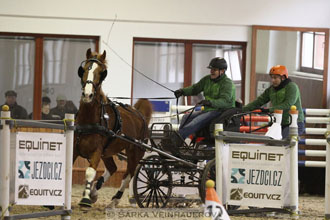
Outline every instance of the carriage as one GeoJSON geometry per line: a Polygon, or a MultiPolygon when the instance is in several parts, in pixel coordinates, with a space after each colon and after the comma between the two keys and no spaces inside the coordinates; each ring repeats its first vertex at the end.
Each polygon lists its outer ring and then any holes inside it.
{"type": "MultiPolygon", "coordinates": [[[[123,178],[122,183],[117,193],[113,196],[109,207],[116,207],[132,177],[134,196],[139,207],[147,207],[158,208],[165,207],[170,199],[173,187],[197,187],[202,202],[205,198],[205,182],[209,179],[215,180],[215,151],[214,130],[215,124],[222,123],[225,131],[239,132],[241,120],[247,113],[242,113],[240,108],[227,109],[194,137],[189,145],[185,144],[177,148],[169,147],[166,143],[177,134],[170,123],[152,123],[148,136],[148,125],[151,118],[152,108],[151,104],[148,100],[140,99],[133,107],[126,105],[112,102],[102,93],[101,84],[107,74],[107,69],[105,59],[106,54],[92,53],[90,49],[86,53],[86,59],[79,68],[78,72],[81,82],[83,91],[78,112],[76,118],[76,126],[73,157],[73,163],[78,156],[86,158],[91,164],[86,170],[86,184],[82,199],[79,204],[80,206],[90,208],[97,199],[97,192],[107,179],[118,170],[112,156],[119,155],[124,156],[127,160],[127,170],[123,178]],[[96,169],[101,159],[107,168],[102,176],[95,180],[96,169]],[[157,153],[143,158],[144,153],[148,150],[157,153]],[[176,173],[181,174],[177,177],[176,173]]],[[[270,120],[269,125],[273,122],[270,120]]]]}
{"type": "MultiPolygon", "coordinates": [[[[239,132],[241,124],[252,123],[244,121],[246,115],[257,114],[265,114],[254,112],[242,113],[240,108],[233,108],[225,110],[220,116],[213,119],[210,124],[199,131],[196,135],[192,136],[189,144],[184,143],[182,146],[176,147],[168,144],[174,136],[178,135],[171,123],[153,123],[150,128],[150,143],[153,150],[157,149],[162,152],[150,155],[140,161],[135,173],[133,181],[133,186],[134,198],[139,207],[144,208],[165,207],[172,197],[172,190],[176,187],[197,187],[201,201],[205,203],[205,184],[207,180],[211,179],[215,181],[216,176],[215,169],[215,124],[223,124],[224,131],[239,132]],[[175,156],[177,158],[170,158],[168,154],[175,156]],[[185,161],[177,160],[181,159],[185,161]]],[[[270,118],[269,123],[264,126],[269,126],[272,122],[271,116],[267,114],[270,118]]],[[[252,127],[249,132],[253,132],[252,127]]]]}

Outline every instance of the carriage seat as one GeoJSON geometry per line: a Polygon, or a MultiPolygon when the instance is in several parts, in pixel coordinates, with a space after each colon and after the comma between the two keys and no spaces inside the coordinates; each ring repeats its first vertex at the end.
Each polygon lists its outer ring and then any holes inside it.
{"type": "MultiPolygon", "coordinates": [[[[197,132],[189,146],[185,142],[176,131],[172,130],[169,125],[164,125],[164,138],[160,142],[160,148],[166,152],[169,152],[173,155],[179,157],[183,157],[187,158],[191,156],[192,158],[196,158],[197,155],[199,159],[204,158],[209,159],[209,151],[203,151],[200,146],[208,148],[208,146],[214,146],[214,130],[215,124],[222,123],[225,131],[230,131],[239,132],[240,126],[240,117],[232,117],[233,115],[238,114],[242,112],[242,108],[231,108],[223,111],[223,113],[217,117],[214,118],[209,125],[203,128],[197,132]],[[199,142],[197,141],[199,137],[205,138],[199,142]],[[188,150],[192,148],[192,152],[188,150]]],[[[215,152],[211,151],[213,157],[215,152]]]]}
{"type": "Polygon", "coordinates": [[[231,117],[236,114],[242,113],[242,109],[234,107],[235,108],[231,108],[224,110],[222,114],[212,119],[211,123],[206,126],[200,130],[196,133],[195,137],[204,137],[205,140],[208,140],[213,141],[214,137],[214,132],[215,124],[223,124],[224,131],[228,131],[239,132],[240,128],[240,117],[231,117]]]}
{"type": "MultiPolygon", "coordinates": [[[[225,131],[230,131],[239,132],[240,126],[240,117],[232,117],[233,115],[238,114],[242,112],[242,108],[230,108],[223,111],[222,114],[216,117],[206,126],[197,132],[193,138],[191,143],[197,143],[197,139],[200,137],[204,138],[202,143],[214,143],[214,132],[215,124],[222,123],[225,131]]],[[[176,131],[172,130],[171,124],[165,124],[163,128],[164,136],[160,143],[161,149],[170,152],[174,155],[179,155],[178,148],[188,148],[188,146],[176,131]]]]}

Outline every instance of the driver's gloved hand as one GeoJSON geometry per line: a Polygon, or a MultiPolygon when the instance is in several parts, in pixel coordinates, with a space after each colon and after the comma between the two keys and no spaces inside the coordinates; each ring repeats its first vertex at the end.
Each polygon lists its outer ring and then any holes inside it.
{"type": "Polygon", "coordinates": [[[174,94],[176,98],[178,98],[182,96],[183,94],[183,90],[181,89],[177,89],[179,90],[174,91],[174,94]]]}
{"type": "Polygon", "coordinates": [[[198,103],[199,105],[208,106],[212,106],[212,103],[208,100],[203,100],[198,103]]]}

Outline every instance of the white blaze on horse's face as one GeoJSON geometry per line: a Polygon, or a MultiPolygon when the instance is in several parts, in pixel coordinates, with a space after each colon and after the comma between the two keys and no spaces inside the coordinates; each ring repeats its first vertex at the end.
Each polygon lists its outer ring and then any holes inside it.
{"type": "Polygon", "coordinates": [[[88,82],[93,82],[94,78],[94,73],[95,69],[99,66],[97,64],[93,62],[91,68],[88,72],[87,78],[86,82],[87,82],[85,86],[83,90],[83,96],[82,98],[83,102],[88,103],[90,103],[92,101],[94,93],[93,89],[93,84],[88,82]]]}

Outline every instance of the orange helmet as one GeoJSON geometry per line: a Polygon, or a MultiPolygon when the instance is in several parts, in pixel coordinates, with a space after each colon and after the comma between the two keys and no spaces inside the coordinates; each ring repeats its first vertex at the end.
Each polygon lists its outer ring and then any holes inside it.
{"type": "Polygon", "coordinates": [[[282,76],[286,76],[284,77],[288,78],[288,71],[286,67],[282,65],[278,65],[274,66],[270,69],[269,74],[279,75],[282,76]]]}

